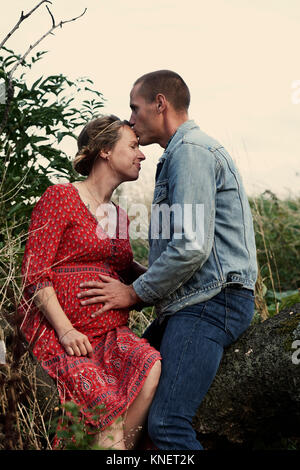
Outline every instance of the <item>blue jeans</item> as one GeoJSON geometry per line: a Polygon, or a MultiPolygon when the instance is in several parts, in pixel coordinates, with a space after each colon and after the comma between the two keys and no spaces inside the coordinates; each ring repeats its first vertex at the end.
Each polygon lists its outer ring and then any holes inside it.
{"type": "Polygon", "coordinates": [[[155,347],[160,351],[162,358],[162,371],[159,384],[149,412],[148,421],[148,432],[151,439],[158,449],[167,450],[204,450],[197,437],[192,425],[192,421],[217,372],[223,353],[224,349],[234,342],[249,326],[254,314],[254,296],[253,291],[243,288],[226,287],[217,295],[210,300],[187,307],[166,318],[160,326],[157,319],[152,322],[143,335],[155,347]]]}

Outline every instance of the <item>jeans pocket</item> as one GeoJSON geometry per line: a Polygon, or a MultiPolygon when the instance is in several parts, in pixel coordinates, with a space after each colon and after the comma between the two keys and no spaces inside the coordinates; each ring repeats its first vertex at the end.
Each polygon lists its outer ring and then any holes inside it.
{"type": "Polygon", "coordinates": [[[246,330],[250,325],[254,315],[254,295],[243,295],[243,292],[240,296],[237,290],[233,293],[226,289],[225,290],[225,296],[226,312],[225,327],[227,334],[231,337],[232,341],[236,341],[246,330]]]}
{"type": "Polygon", "coordinates": [[[222,291],[215,296],[204,303],[204,307],[201,313],[201,318],[205,321],[215,326],[221,331],[226,332],[226,308],[225,295],[224,291],[222,291]]]}
{"type": "Polygon", "coordinates": [[[207,302],[200,302],[202,303],[198,303],[186,306],[177,312],[176,311],[177,316],[179,315],[190,314],[188,315],[202,316],[204,310],[206,306],[207,302]]]}
{"type": "Polygon", "coordinates": [[[235,295],[239,297],[244,297],[248,299],[254,299],[254,294],[253,290],[247,289],[246,288],[236,289],[229,287],[227,287],[225,288],[226,292],[227,292],[233,295],[235,295]]]}

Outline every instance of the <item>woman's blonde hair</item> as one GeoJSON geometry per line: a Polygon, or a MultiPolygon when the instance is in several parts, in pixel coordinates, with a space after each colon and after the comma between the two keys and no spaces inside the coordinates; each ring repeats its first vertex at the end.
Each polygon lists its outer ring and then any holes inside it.
{"type": "Polygon", "coordinates": [[[80,133],[77,140],[78,151],[73,162],[73,168],[80,174],[87,177],[90,173],[95,163],[100,157],[101,150],[111,150],[120,138],[120,129],[127,125],[130,126],[129,122],[120,120],[116,115],[106,115],[95,119],[86,124],[80,133]]]}

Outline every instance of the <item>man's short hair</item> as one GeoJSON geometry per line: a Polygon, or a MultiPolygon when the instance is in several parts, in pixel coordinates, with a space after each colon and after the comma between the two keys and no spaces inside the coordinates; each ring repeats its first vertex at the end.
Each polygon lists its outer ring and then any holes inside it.
{"type": "Polygon", "coordinates": [[[139,94],[140,94],[144,97],[146,101],[152,103],[159,93],[163,94],[176,111],[187,111],[190,103],[190,93],[186,84],[179,74],[172,71],[166,70],[159,70],[143,75],[135,81],[134,86],[140,84],[139,94]]]}

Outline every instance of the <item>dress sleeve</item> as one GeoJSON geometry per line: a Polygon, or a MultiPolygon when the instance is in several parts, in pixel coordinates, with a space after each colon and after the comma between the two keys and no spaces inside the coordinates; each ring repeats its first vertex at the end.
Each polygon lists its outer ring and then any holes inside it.
{"type": "Polygon", "coordinates": [[[29,294],[31,294],[40,289],[52,285],[52,266],[55,258],[62,234],[68,224],[67,210],[68,206],[64,202],[64,193],[60,185],[53,185],[48,188],[35,206],[32,212],[28,237],[25,248],[21,271],[23,284],[29,294]]]}

